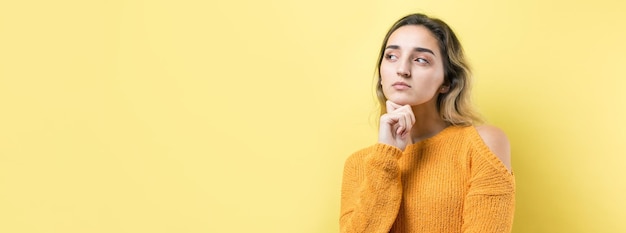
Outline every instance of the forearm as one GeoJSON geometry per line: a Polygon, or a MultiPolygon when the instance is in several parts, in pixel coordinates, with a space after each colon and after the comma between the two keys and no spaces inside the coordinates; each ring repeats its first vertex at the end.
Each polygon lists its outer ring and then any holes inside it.
{"type": "Polygon", "coordinates": [[[508,193],[510,194],[490,195],[481,194],[466,197],[464,208],[463,225],[462,232],[467,233],[481,232],[508,233],[512,231],[513,217],[514,217],[515,201],[514,193],[508,193]]]}
{"type": "Polygon", "coordinates": [[[397,162],[397,158],[403,153],[396,148],[387,145],[376,144],[370,154],[364,157],[363,161],[353,161],[362,165],[355,168],[347,168],[344,171],[344,182],[342,188],[342,202],[340,224],[342,232],[388,232],[396,218],[400,205],[402,197],[402,187],[399,170],[397,162]]]}

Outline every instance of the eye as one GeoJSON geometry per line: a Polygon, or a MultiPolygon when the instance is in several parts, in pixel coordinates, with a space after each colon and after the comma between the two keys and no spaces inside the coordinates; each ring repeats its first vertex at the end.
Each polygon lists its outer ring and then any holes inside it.
{"type": "Polygon", "coordinates": [[[418,58],[414,61],[416,61],[419,63],[423,63],[427,64],[431,63],[427,60],[423,58],[418,58]]]}
{"type": "Polygon", "coordinates": [[[393,54],[386,54],[385,57],[387,60],[397,60],[397,56],[393,54]]]}

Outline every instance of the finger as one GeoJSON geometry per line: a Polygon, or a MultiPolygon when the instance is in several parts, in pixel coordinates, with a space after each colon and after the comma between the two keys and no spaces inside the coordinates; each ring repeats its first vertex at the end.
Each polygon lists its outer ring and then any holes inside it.
{"type": "Polygon", "coordinates": [[[412,127],[415,123],[415,116],[410,105],[405,105],[402,107],[395,111],[401,111],[406,119],[406,131],[410,132],[410,131],[412,127]]]}
{"type": "Polygon", "coordinates": [[[399,132],[403,130],[403,129],[400,123],[399,124],[400,119],[396,116],[391,116],[392,119],[389,124],[390,128],[390,133],[391,133],[393,138],[396,138],[396,136],[398,133],[399,132]]]}
{"type": "Polygon", "coordinates": [[[415,117],[413,113],[412,108],[410,105],[404,105],[403,107],[402,105],[402,110],[407,113],[409,114],[411,125],[415,122],[415,117]]]}
{"type": "Polygon", "coordinates": [[[404,127],[402,132],[400,132],[399,137],[402,139],[404,139],[408,133],[409,132],[408,128],[404,127]]]}
{"type": "Polygon", "coordinates": [[[396,110],[397,109],[402,107],[402,105],[397,104],[389,100],[387,100],[386,103],[387,108],[387,112],[391,112],[396,110]]]}
{"type": "Polygon", "coordinates": [[[405,132],[407,131],[407,124],[406,117],[404,115],[407,113],[397,113],[398,118],[398,122],[402,130],[397,131],[397,134],[401,136],[405,132]]]}
{"type": "Polygon", "coordinates": [[[412,108],[410,112],[409,110],[409,114],[411,119],[411,125],[415,124],[416,120],[415,116],[412,110],[412,108]]]}
{"type": "Polygon", "coordinates": [[[404,117],[407,124],[406,127],[406,133],[408,134],[410,133],[413,126],[414,122],[412,119],[413,113],[412,115],[412,111],[411,111],[404,113],[404,117]]]}
{"type": "Polygon", "coordinates": [[[396,122],[393,126],[391,132],[393,134],[397,133],[400,129],[401,131],[401,126],[396,122]]]}

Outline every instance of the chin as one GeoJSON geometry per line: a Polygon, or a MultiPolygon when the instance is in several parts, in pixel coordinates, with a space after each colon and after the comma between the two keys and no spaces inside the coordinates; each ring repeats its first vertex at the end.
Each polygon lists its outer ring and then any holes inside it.
{"type": "Polygon", "coordinates": [[[422,104],[418,101],[411,99],[400,97],[393,98],[393,97],[391,98],[386,98],[389,100],[397,104],[402,105],[409,105],[414,106],[422,104]]]}

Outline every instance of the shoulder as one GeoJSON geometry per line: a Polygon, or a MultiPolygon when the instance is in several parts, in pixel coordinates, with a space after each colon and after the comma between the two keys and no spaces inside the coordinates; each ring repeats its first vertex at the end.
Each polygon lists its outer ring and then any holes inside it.
{"type": "Polygon", "coordinates": [[[487,146],[501,161],[510,172],[511,170],[511,162],[510,147],[510,143],[505,133],[500,129],[494,126],[487,125],[475,126],[475,128],[479,135],[487,146]]]}

